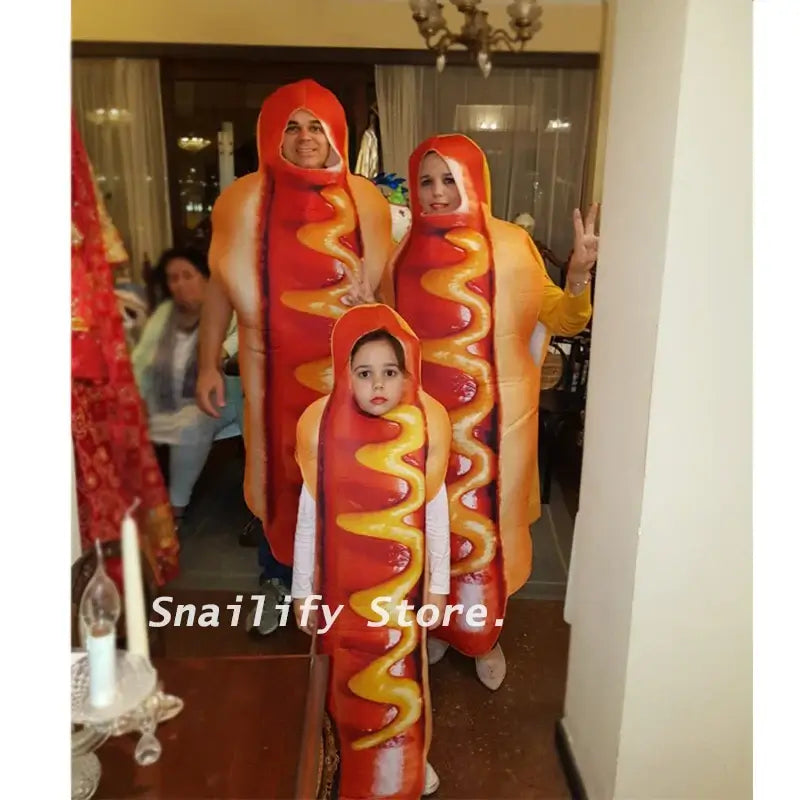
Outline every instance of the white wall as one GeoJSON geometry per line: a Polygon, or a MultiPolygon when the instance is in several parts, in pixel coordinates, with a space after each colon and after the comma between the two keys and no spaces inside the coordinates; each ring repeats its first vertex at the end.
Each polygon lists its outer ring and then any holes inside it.
{"type": "Polygon", "coordinates": [[[629,798],[692,798],[732,800],[752,795],[752,553],[751,544],[752,288],[751,3],[744,0],[692,0],[689,5],[675,151],[673,187],[650,417],[645,482],[616,795],[629,798]]]}
{"type": "Polygon", "coordinates": [[[566,612],[572,631],[564,725],[590,798],[733,800],[751,795],[751,418],[751,3],[744,0],[672,0],[668,3],[617,0],[600,256],[582,488],[566,612]]]}
{"type": "Polygon", "coordinates": [[[71,563],[74,564],[81,554],[80,531],[78,517],[74,455],[71,440],[70,442],[71,466],[71,486],[70,490],[71,494],[71,563]]]}
{"type": "Polygon", "coordinates": [[[572,625],[564,724],[592,799],[612,797],[621,724],[636,553],[641,512],[649,405],[667,230],[683,32],[680,10],[685,10],[686,0],[648,4],[646,25],[633,13],[631,0],[618,0],[615,18],[613,62],[601,222],[601,248],[596,289],[580,508],[576,523],[566,613],[572,625]]]}

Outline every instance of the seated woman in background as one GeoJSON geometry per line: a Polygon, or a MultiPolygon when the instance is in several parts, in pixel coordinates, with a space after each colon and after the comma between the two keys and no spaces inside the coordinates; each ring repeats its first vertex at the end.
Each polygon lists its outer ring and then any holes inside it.
{"type": "MultiPolygon", "coordinates": [[[[169,445],[169,491],[176,522],[181,520],[216,436],[226,427],[237,422],[237,397],[241,392],[238,380],[226,378],[226,405],[220,409],[220,418],[213,418],[203,413],[195,404],[195,385],[197,377],[197,344],[200,315],[210,272],[204,255],[191,249],[170,249],[162,255],[155,270],[155,276],[159,281],[166,297],[148,320],[132,356],[134,372],[139,390],[148,408],[150,435],[153,443],[169,445]]],[[[235,319],[231,324],[220,357],[221,361],[239,351],[235,319]]]]}

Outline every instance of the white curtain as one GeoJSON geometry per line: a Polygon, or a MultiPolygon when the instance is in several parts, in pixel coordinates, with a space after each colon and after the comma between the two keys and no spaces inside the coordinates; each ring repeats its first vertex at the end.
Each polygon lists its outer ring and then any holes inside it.
{"type": "Polygon", "coordinates": [[[122,236],[131,261],[131,273],[134,280],[140,281],[143,262],[146,257],[153,261],[172,243],[164,129],[162,113],[159,62],[153,59],[88,59],[72,59],[73,112],[94,171],[99,189],[103,194],[110,217],[122,236]]]}
{"type": "Polygon", "coordinates": [[[381,146],[384,172],[406,177],[410,153],[422,139],[421,132],[421,120],[423,78],[426,67],[406,66],[375,66],[376,92],[380,120],[381,146]]]}
{"type": "Polygon", "coordinates": [[[441,74],[433,67],[375,67],[384,163],[388,169],[406,177],[409,153],[424,137],[460,131],[476,141],[486,153],[492,178],[492,206],[495,216],[510,220],[525,212],[535,219],[534,236],[564,258],[572,247],[572,209],[579,205],[586,161],[595,71],[586,69],[513,69],[495,67],[489,79],[484,79],[476,67],[447,66],[441,74]]]}

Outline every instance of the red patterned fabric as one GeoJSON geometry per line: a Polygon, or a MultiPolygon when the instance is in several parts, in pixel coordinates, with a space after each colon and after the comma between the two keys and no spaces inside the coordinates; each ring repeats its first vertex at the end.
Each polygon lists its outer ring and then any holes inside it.
{"type": "Polygon", "coordinates": [[[160,585],[178,573],[178,543],[167,492],[148,434],[146,412],[135,383],[121,317],[113,288],[113,277],[104,240],[102,212],[96,194],[88,159],[73,119],[72,130],[72,432],[75,460],[78,506],[82,547],[89,547],[94,540],[118,540],[124,513],[138,497],[141,501],[135,513],[142,549],[160,585]]]}

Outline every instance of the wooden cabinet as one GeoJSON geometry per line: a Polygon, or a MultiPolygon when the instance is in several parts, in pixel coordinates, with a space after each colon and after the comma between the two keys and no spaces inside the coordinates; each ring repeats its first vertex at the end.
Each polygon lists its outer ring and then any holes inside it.
{"type": "Polygon", "coordinates": [[[161,800],[216,798],[308,799],[317,797],[323,772],[323,726],[328,667],[326,656],[287,655],[279,656],[216,658],[173,658],[153,659],[166,692],[178,695],[186,704],[179,715],[159,726],[157,734],[164,750],[159,761],[149,767],[137,767],[133,754],[139,735],[132,734],[107,741],[97,752],[102,765],[102,777],[96,798],[157,798],[161,800]]]}

